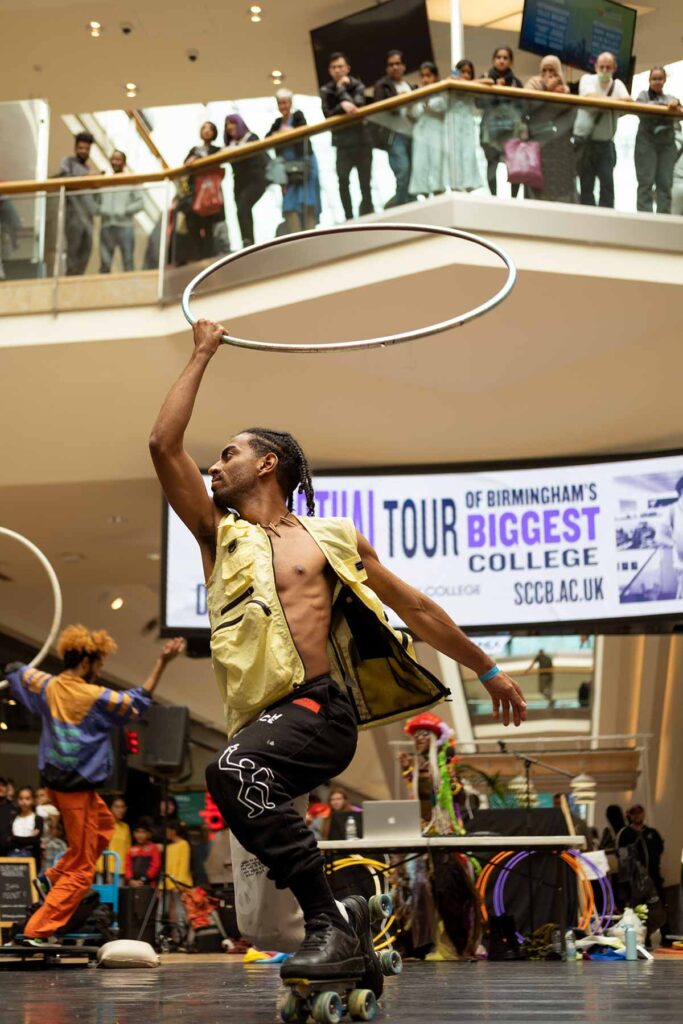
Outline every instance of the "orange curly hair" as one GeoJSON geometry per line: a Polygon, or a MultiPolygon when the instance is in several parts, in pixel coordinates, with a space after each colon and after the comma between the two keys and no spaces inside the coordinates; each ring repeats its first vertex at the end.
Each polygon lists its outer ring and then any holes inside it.
{"type": "Polygon", "coordinates": [[[57,641],[57,652],[63,658],[68,651],[83,652],[83,655],[93,655],[102,658],[117,651],[117,645],[111,636],[104,630],[92,632],[80,623],[66,627],[61,633],[57,641]]]}

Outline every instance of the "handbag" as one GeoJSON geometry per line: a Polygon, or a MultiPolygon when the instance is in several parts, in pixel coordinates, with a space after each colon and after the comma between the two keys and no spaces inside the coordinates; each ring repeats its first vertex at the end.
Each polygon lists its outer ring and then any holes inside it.
{"type": "Polygon", "coordinates": [[[541,147],[538,142],[518,139],[510,139],[505,142],[503,148],[505,162],[508,172],[508,181],[512,184],[523,184],[540,191],[544,188],[544,181],[541,158],[541,147]]]}
{"type": "Polygon", "coordinates": [[[209,171],[192,176],[194,195],[192,203],[192,210],[198,217],[209,217],[220,213],[223,209],[222,181],[224,176],[224,169],[216,168],[209,171]]]}
{"type": "Polygon", "coordinates": [[[285,160],[284,163],[288,184],[293,185],[298,185],[303,184],[305,176],[306,164],[304,159],[285,160]]]}

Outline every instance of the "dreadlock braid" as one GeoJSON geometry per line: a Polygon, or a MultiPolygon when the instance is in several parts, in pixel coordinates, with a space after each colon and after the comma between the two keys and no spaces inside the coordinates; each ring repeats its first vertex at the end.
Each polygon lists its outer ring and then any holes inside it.
{"type": "Polygon", "coordinates": [[[285,494],[288,511],[294,511],[294,493],[306,494],[307,516],[315,516],[315,500],[310,468],[306,457],[300,445],[291,434],[263,428],[249,428],[239,432],[248,435],[250,445],[260,456],[272,451],[278,456],[276,477],[285,494]]]}

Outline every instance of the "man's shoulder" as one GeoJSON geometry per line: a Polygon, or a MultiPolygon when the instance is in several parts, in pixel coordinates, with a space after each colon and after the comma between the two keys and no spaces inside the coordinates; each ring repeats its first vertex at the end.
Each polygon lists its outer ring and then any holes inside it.
{"type": "Polygon", "coordinates": [[[613,82],[612,98],[630,98],[630,94],[624,82],[619,79],[614,79],[613,82]]]}

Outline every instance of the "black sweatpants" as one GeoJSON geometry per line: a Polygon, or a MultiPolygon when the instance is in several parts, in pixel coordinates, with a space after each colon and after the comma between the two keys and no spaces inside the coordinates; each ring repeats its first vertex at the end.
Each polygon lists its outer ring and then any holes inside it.
{"type": "Polygon", "coordinates": [[[206,770],[207,786],[227,825],[244,848],[257,857],[268,869],[268,875],[279,888],[288,888],[296,877],[322,870],[322,858],[314,835],[294,808],[292,801],[342,772],[354,757],[357,741],[356,717],[350,700],[329,677],[325,676],[304,686],[283,701],[262,712],[258,719],[238,732],[227,747],[206,770]]]}

